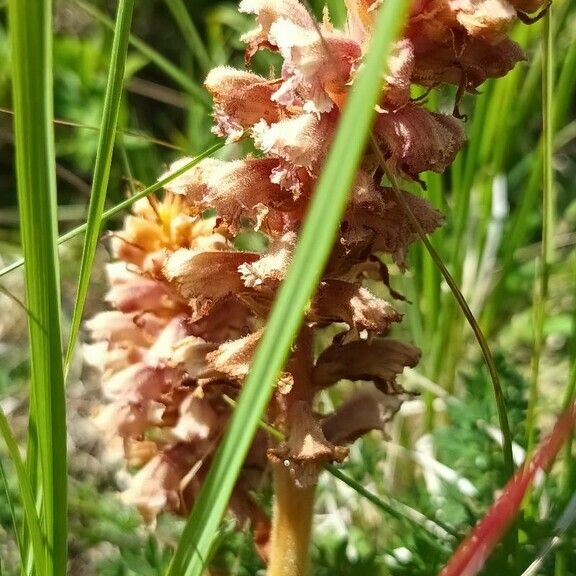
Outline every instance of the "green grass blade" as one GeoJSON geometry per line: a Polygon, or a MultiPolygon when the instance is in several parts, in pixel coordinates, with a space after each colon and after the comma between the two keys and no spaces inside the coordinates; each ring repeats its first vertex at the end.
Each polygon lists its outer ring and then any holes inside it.
{"type": "Polygon", "coordinates": [[[289,353],[290,347],[301,323],[306,305],[313,294],[329,255],[369,133],[376,103],[380,94],[382,73],[391,46],[402,25],[409,2],[405,0],[392,0],[384,5],[379,14],[371,47],[360,75],[352,90],[343,114],[325,166],[314,193],[287,276],[280,289],[261,342],[239,399],[238,404],[191,515],[188,519],[168,572],[168,576],[199,576],[236,480],[258,424],[259,419],[271,395],[274,383],[289,353]]]}
{"type": "MultiPolygon", "coordinates": [[[[119,214],[128,208],[139,199],[154,193],[161,189],[173,180],[190,169],[204,159],[211,156],[215,152],[225,146],[224,142],[219,142],[209,148],[202,153],[196,156],[176,171],[152,185],[136,193],[132,196],[112,207],[102,213],[102,221],[105,221],[119,214]]],[[[57,241],[60,244],[64,243],[81,234],[87,229],[87,224],[82,224],[59,237],[57,241]]],[[[19,258],[9,265],[0,270],[0,278],[5,275],[21,267],[24,263],[24,258],[19,258]]]]}
{"type": "Polygon", "coordinates": [[[119,0],[109,71],[103,109],[103,114],[94,170],[86,227],[86,231],[81,260],[77,293],[73,312],[65,361],[65,371],[69,365],[75,348],[89,285],[91,270],[99,238],[106,195],[108,185],[122,93],[127,52],[134,4],[134,0],[119,0]]]}
{"type": "Polygon", "coordinates": [[[549,280],[549,271],[554,258],[554,175],[553,171],[554,137],[554,128],[553,99],[554,77],[552,32],[552,7],[550,7],[543,21],[543,28],[542,89],[542,116],[543,120],[542,133],[542,189],[543,197],[542,238],[539,276],[534,305],[534,346],[532,366],[532,376],[526,421],[527,437],[527,452],[531,452],[535,445],[536,439],[536,411],[539,395],[538,384],[540,372],[540,361],[544,343],[544,326],[549,280]]]}
{"type": "MultiPolygon", "coordinates": [[[[32,546],[32,553],[34,560],[34,568],[36,576],[43,576],[47,573],[44,560],[46,553],[45,548],[32,490],[24,463],[4,412],[0,409],[0,435],[4,438],[10,458],[13,464],[18,482],[18,489],[30,542],[32,546]]],[[[17,535],[21,561],[24,567],[29,552],[26,548],[27,538],[19,538],[19,529],[14,519],[14,528],[17,535]]],[[[0,461],[0,468],[7,494],[9,499],[8,487],[5,478],[4,469],[0,461]]]]}
{"type": "Polygon", "coordinates": [[[22,242],[25,260],[26,304],[34,320],[28,322],[31,374],[30,433],[36,435],[40,470],[39,486],[42,492],[42,526],[47,545],[46,575],[65,574],[67,563],[67,472],[66,449],[66,410],[62,356],[59,275],[57,253],[57,213],[52,92],[52,2],[10,0],[8,4],[12,57],[12,71],[16,168],[22,242]]]}
{"type": "Polygon", "coordinates": [[[188,11],[183,0],[165,0],[177,26],[181,29],[182,36],[188,47],[192,55],[197,61],[201,70],[205,75],[212,68],[212,61],[188,11]]]}
{"type": "Polygon", "coordinates": [[[482,331],[464,296],[440,256],[423,230],[420,224],[410,209],[400,190],[394,175],[388,170],[384,156],[373,139],[373,150],[379,158],[380,164],[391,182],[397,202],[402,208],[409,219],[413,228],[417,231],[420,239],[441,273],[472,330],[480,347],[490,375],[496,402],[500,426],[503,438],[504,467],[508,475],[512,476],[514,472],[514,466],[512,448],[512,438],[510,430],[504,393],[490,348],[482,331]]]}
{"type": "Polygon", "coordinates": [[[453,529],[430,518],[419,511],[399,501],[392,498],[385,500],[365,488],[358,482],[337,468],[336,466],[328,464],[324,467],[333,476],[346,484],[364,498],[386,513],[403,522],[408,522],[412,525],[425,532],[432,537],[432,541],[438,545],[438,539],[442,539],[445,541],[452,541],[459,536],[453,529]]]}
{"type": "MultiPolygon", "coordinates": [[[[211,100],[205,90],[195,82],[185,73],[146,43],[130,34],[130,44],[155,65],[184,90],[193,96],[208,108],[211,104],[211,100]]],[[[108,28],[114,30],[114,22],[102,12],[90,4],[81,0],[73,0],[76,4],[108,28]]]]}

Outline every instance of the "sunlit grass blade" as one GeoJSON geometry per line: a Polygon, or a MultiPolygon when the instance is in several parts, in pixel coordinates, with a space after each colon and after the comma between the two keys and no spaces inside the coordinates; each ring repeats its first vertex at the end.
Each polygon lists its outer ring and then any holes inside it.
{"type": "MultiPolygon", "coordinates": [[[[151,136],[142,132],[130,129],[117,129],[117,132],[124,135],[140,141],[144,143],[152,144],[166,148],[179,151],[183,151],[183,148],[177,145],[151,136]]],[[[85,130],[96,131],[100,131],[102,127],[83,123],[76,122],[62,118],[54,118],[54,125],[66,126],[85,130]]],[[[0,107],[0,113],[12,116],[13,115],[13,111],[0,107]]],[[[72,209],[75,207],[69,207],[72,209]]]]}
{"type": "Polygon", "coordinates": [[[67,565],[67,467],[66,444],[66,408],[62,356],[59,275],[57,252],[57,214],[52,91],[52,3],[11,0],[8,4],[12,59],[12,74],[17,184],[20,215],[20,228],[25,262],[26,304],[33,319],[28,321],[31,373],[29,442],[37,443],[40,475],[38,485],[42,495],[42,525],[46,544],[45,575],[65,574],[67,565]]]}
{"type": "Polygon", "coordinates": [[[532,368],[532,376],[526,420],[527,438],[527,448],[529,453],[533,449],[536,438],[536,412],[539,394],[540,361],[544,344],[544,325],[548,295],[549,273],[554,257],[554,233],[555,211],[553,162],[554,148],[554,127],[553,104],[554,71],[553,62],[552,21],[552,6],[544,18],[543,34],[542,107],[542,189],[543,193],[542,236],[540,264],[533,308],[534,312],[534,342],[532,368]]]}
{"type": "MultiPolygon", "coordinates": [[[[522,199],[514,216],[512,225],[507,238],[507,243],[503,246],[501,280],[507,277],[510,270],[514,265],[514,254],[525,241],[528,233],[526,223],[538,200],[542,179],[542,150],[544,135],[543,133],[533,154],[526,159],[530,169],[528,181],[523,190],[522,199]]],[[[576,91],[576,38],[569,45],[566,53],[562,55],[561,67],[556,87],[554,91],[553,126],[554,132],[562,128],[570,110],[570,106],[576,91]]]]}
{"type": "Polygon", "coordinates": [[[81,260],[77,293],[73,312],[65,361],[65,371],[68,368],[76,343],[89,286],[91,271],[99,237],[110,172],[120,106],[123,89],[125,66],[134,4],[134,0],[120,0],[118,8],[107,83],[103,107],[103,113],[95,164],[86,224],[86,231],[81,260]]]}
{"type": "Polygon", "coordinates": [[[576,421],[576,405],[572,405],[557,421],[551,434],[541,442],[533,457],[507,484],[499,498],[460,546],[439,576],[474,576],[479,573],[488,557],[496,545],[501,539],[518,514],[523,498],[531,485],[537,472],[541,469],[547,469],[553,462],[558,452],[570,436],[576,421]]]}
{"type": "MultiPolygon", "coordinates": [[[[215,152],[225,146],[224,142],[219,142],[207,149],[202,153],[196,156],[177,170],[173,171],[169,175],[150,186],[146,187],[125,200],[103,212],[101,217],[103,222],[121,213],[128,208],[135,202],[140,199],[156,192],[176,178],[187,171],[205,158],[209,157],[215,152]]],[[[88,228],[86,223],[71,230],[57,239],[58,244],[62,244],[83,233],[88,228]]],[[[21,267],[24,263],[24,258],[19,258],[9,265],[0,270],[0,278],[5,275],[21,267]]]]}
{"type": "MultiPolygon", "coordinates": [[[[208,107],[211,101],[206,92],[185,73],[146,43],[134,36],[130,34],[130,43],[144,56],[153,63],[185,91],[194,96],[197,101],[202,103],[208,107]]],[[[114,22],[102,12],[92,5],[82,0],[73,0],[76,4],[104,25],[111,29],[114,29],[114,22]]]]}
{"type": "Polygon", "coordinates": [[[355,480],[343,472],[333,465],[326,465],[326,470],[333,476],[346,484],[360,495],[369,501],[382,511],[402,521],[406,521],[418,528],[426,532],[433,538],[432,542],[437,542],[438,538],[444,541],[452,541],[457,535],[452,529],[431,519],[419,511],[407,505],[392,498],[384,500],[382,497],[372,493],[355,480]]]}
{"type": "MultiPolygon", "coordinates": [[[[20,552],[21,564],[25,565],[29,552],[26,547],[26,543],[30,542],[32,548],[31,552],[34,559],[34,570],[36,576],[44,576],[46,572],[45,559],[46,552],[40,524],[35,505],[33,494],[25,466],[19,451],[18,446],[5,415],[0,407],[0,434],[3,438],[16,473],[16,477],[18,481],[18,491],[26,523],[25,524],[29,538],[20,538],[20,528],[16,523],[13,512],[14,527],[20,552]]],[[[5,486],[7,496],[9,497],[8,487],[3,467],[0,462],[0,470],[5,486]]],[[[12,505],[9,499],[10,506],[12,511],[12,505]]]]}
{"type": "Polygon", "coordinates": [[[384,66],[391,46],[402,25],[409,2],[402,0],[391,0],[381,8],[368,56],[349,97],[325,166],[315,190],[287,276],[280,289],[237,406],[191,514],[188,519],[168,572],[168,576],[200,576],[206,558],[262,413],[270,397],[276,379],[289,353],[290,347],[301,324],[305,308],[315,289],[329,255],[369,133],[376,103],[380,93],[384,66]]]}
{"type": "Polygon", "coordinates": [[[207,73],[212,66],[211,59],[189,13],[183,0],[165,0],[166,3],[173,17],[176,24],[180,29],[185,43],[187,44],[191,54],[197,61],[203,73],[207,73]]]}
{"type": "MultiPolygon", "coordinates": [[[[20,557],[22,559],[27,557],[28,553],[24,543],[20,535],[20,527],[18,523],[14,503],[11,495],[7,476],[4,467],[1,457],[0,460],[0,485],[4,490],[4,497],[10,512],[10,516],[20,557]]],[[[2,562],[0,557],[0,576],[2,575],[2,562]]],[[[38,554],[43,555],[42,550],[38,554]]],[[[0,490],[0,496],[2,493],[0,490]]]]}
{"type": "Polygon", "coordinates": [[[440,256],[423,230],[417,219],[411,211],[401,192],[395,177],[388,169],[383,155],[373,137],[373,150],[379,158],[382,167],[392,184],[396,199],[409,219],[411,224],[444,278],[474,334],[483,354],[492,382],[503,440],[504,464],[507,473],[510,477],[514,471],[514,466],[512,448],[512,438],[509,425],[504,394],[493,357],[488,344],[467,302],[454,279],[448,270],[440,256]]]}

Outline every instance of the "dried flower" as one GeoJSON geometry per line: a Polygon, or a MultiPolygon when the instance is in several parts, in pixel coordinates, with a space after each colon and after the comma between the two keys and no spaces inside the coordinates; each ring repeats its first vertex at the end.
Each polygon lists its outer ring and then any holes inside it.
{"type": "MultiPolygon", "coordinates": [[[[225,66],[210,71],[205,84],[214,100],[215,133],[232,141],[249,135],[262,156],[230,161],[208,159],[171,181],[161,202],[151,199],[137,202],[123,229],[111,239],[115,262],[107,268],[111,287],[106,299],[114,310],[101,313],[86,324],[96,342],[90,349],[91,362],[103,369],[102,386],[107,403],[96,418],[110,436],[122,437],[127,461],[142,466],[123,496],[151,521],[163,510],[188,514],[231,411],[222,396],[236,397],[247,374],[275,294],[287,271],[310,196],[325,161],[349,88],[354,82],[371,35],[378,0],[346,0],[349,15],[343,31],[335,29],[327,15],[318,23],[298,0],[242,0],[239,10],[255,15],[258,27],[244,35],[247,63],[258,49],[274,50],[284,59],[280,77],[269,79],[225,66]],[[268,237],[265,253],[238,250],[234,239],[246,226],[268,237]],[[216,217],[202,217],[207,209],[216,211],[216,217]]],[[[368,152],[357,175],[336,244],[267,411],[267,419],[284,433],[287,440],[275,445],[260,432],[255,439],[230,504],[240,520],[253,522],[262,554],[266,556],[268,522],[249,495],[259,484],[268,459],[279,469],[287,469],[297,487],[313,486],[323,463],[345,459],[348,444],[371,430],[382,430],[408,396],[396,380],[406,366],[415,366],[421,354],[417,348],[388,337],[391,324],[403,319],[388,301],[374,294],[364,285],[367,278],[390,284],[382,255],[389,255],[402,271],[406,266],[406,249],[419,236],[390,189],[382,186],[380,161],[368,152]],[[343,380],[359,381],[358,391],[328,415],[314,412],[315,394],[343,380]],[[341,329],[316,357],[313,345],[319,330],[336,323],[341,329]]],[[[398,177],[418,181],[422,171],[444,172],[465,142],[462,122],[454,115],[428,111],[423,101],[410,98],[413,83],[430,88],[449,82],[470,93],[487,78],[502,76],[524,57],[521,49],[505,35],[519,14],[538,11],[542,1],[470,0],[421,0],[414,2],[404,34],[392,51],[374,126],[375,141],[390,170],[398,177]]],[[[400,192],[426,234],[442,224],[442,215],[417,195],[400,192]]],[[[169,171],[178,169],[186,159],[176,162],[169,171]]]]}

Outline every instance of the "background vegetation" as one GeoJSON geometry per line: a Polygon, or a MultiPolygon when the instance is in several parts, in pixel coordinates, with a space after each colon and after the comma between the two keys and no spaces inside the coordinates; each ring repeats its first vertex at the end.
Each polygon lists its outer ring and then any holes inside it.
{"type": "MultiPolygon", "coordinates": [[[[506,396],[517,465],[574,395],[576,348],[576,154],[576,7],[568,0],[555,1],[547,51],[544,21],[516,30],[516,38],[526,49],[529,59],[505,78],[482,86],[480,95],[464,101],[469,142],[447,174],[427,176],[427,195],[446,215],[446,226],[432,237],[434,245],[464,293],[491,347],[506,396]],[[547,173],[546,152],[551,146],[553,186],[545,186],[550,201],[544,202],[542,184],[547,173]],[[542,133],[543,113],[553,119],[549,133],[542,133]],[[542,86],[552,89],[553,101],[543,95],[542,86]]],[[[405,386],[421,393],[394,422],[386,443],[377,434],[356,444],[343,470],[377,497],[376,505],[354,488],[327,474],[321,480],[313,554],[314,575],[352,574],[437,575],[463,536],[485,512],[507,479],[491,383],[471,330],[425,249],[418,245],[410,255],[407,275],[392,274],[391,286],[406,296],[404,332],[423,350],[421,366],[405,375],[405,386]]],[[[243,65],[243,48],[238,36],[253,25],[231,2],[152,0],[135,6],[106,201],[111,208],[135,191],[154,182],[174,158],[203,152],[217,141],[210,132],[209,101],[201,86],[207,70],[215,64],[243,65]]],[[[79,347],[67,375],[70,574],[127,575],[163,574],[183,526],[181,521],[165,515],[153,532],[143,527],[135,511],[121,506],[115,496],[124,474],[104,451],[89,416],[98,399],[98,380],[83,368],[79,347]]],[[[65,0],[57,1],[54,23],[54,93],[59,235],[85,222],[108,80],[116,2],[65,0]]],[[[564,541],[533,575],[576,576],[576,531],[570,526],[576,517],[573,500],[576,477],[573,453],[568,446],[531,494],[510,539],[502,541],[482,573],[520,575],[556,533],[564,531],[564,541]]],[[[0,281],[0,404],[23,446],[26,437],[29,364],[22,269],[3,275],[0,281]]],[[[21,255],[15,169],[11,62],[5,3],[0,12],[0,259],[5,267],[21,255]]],[[[18,547],[11,516],[22,526],[21,487],[4,445],[0,445],[9,490],[0,492],[0,573],[19,574],[18,547]]],[[[262,568],[247,535],[236,532],[228,519],[222,524],[213,558],[213,573],[254,574],[262,568]]],[[[62,314],[65,337],[72,318],[83,241],[78,236],[61,246],[62,314]]],[[[105,245],[98,248],[85,315],[103,308],[105,245]]],[[[440,93],[428,96],[431,106],[448,107],[454,94],[440,93]]],[[[263,73],[276,64],[273,57],[258,54],[257,63],[263,73]]],[[[335,22],[344,16],[341,0],[328,1],[335,22]]],[[[218,153],[229,158],[241,152],[229,146],[218,153]]],[[[121,214],[106,223],[112,230],[120,221],[121,214]]],[[[319,14],[324,2],[311,2],[319,14]]],[[[336,399],[327,395],[321,400],[328,405],[336,399]]]]}

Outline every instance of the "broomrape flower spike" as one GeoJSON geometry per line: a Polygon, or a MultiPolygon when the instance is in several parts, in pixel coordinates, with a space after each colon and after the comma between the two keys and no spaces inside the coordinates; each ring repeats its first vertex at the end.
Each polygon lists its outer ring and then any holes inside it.
{"type": "MultiPolygon", "coordinates": [[[[207,159],[170,182],[162,199],[143,199],[136,203],[122,230],[110,239],[114,261],[107,268],[110,290],[105,298],[112,308],[86,323],[94,342],[88,349],[87,360],[102,371],[103,404],[95,418],[112,445],[120,443],[127,466],[139,468],[121,498],[137,507],[151,524],[163,510],[186,515],[191,509],[230,414],[228,399],[238,397],[278,288],[287,271],[308,203],[372,32],[379,1],[345,0],[349,15],[343,29],[333,27],[327,10],[319,23],[298,0],[242,0],[239,10],[255,16],[257,27],[244,35],[247,67],[257,50],[275,51],[284,59],[279,77],[268,79],[223,65],[209,72],[205,84],[214,101],[214,132],[230,142],[249,136],[261,154],[232,161],[207,159]],[[268,240],[264,253],[237,249],[236,236],[247,229],[258,231],[268,240]]],[[[274,576],[305,573],[315,483],[323,466],[347,458],[347,445],[371,430],[381,430],[409,396],[395,380],[406,366],[415,367],[421,354],[415,346],[388,338],[391,325],[403,319],[391,303],[371,292],[364,284],[367,278],[388,285],[388,271],[380,256],[387,255],[404,271],[408,246],[419,237],[391,189],[381,186],[382,168],[377,157],[368,151],[358,172],[335,246],[292,352],[268,408],[267,420],[287,438],[282,442],[258,432],[229,505],[241,525],[251,525],[259,552],[274,576]],[[314,411],[316,394],[344,379],[363,383],[329,415],[314,411]],[[272,525],[252,496],[272,467],[277,501],[272,525]],[[317,333],[334,324],[340,329],[318,356],[314,354],[317,333]]],[[[456,101],[453,115],[431,112],[409,92],[414,84],[431,89],[446,83],[457,86],[457,100],[489,78],[503,76],[525,57],[522,49],[505,35],[514,21],[547,8],[541,0],[415,0],[407,24],[391,55],[372,134],[393,175],[418,182],[423,171],[444,172],[466,140],[456,101]]],[[[444,217],[420,197],[403,191],[405,201],[426,234],[435,231],[444,217]]],[[[173,163],[170,172],[178,170],[187,159],[173,163]]]]}

